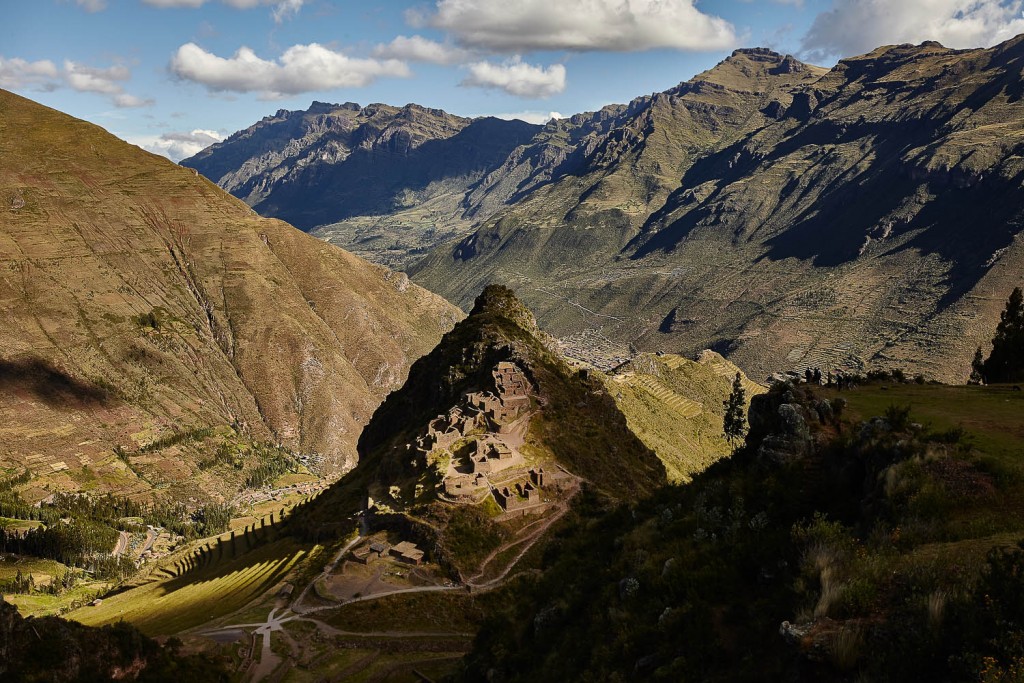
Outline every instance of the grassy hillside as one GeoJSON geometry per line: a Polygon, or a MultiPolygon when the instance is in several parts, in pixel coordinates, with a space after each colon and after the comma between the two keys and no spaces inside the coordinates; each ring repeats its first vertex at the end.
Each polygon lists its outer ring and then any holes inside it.
{"type": "Polygon", "coordinates": [[[695,361],[674,355],[641,354],[610,377],[606,383],[633,432],[656,453],[665,466],[669,480],[674,483],[685,482],[733,451],[723,436],[723,403],[730,395],[733,379],[738,371],[743,376],[747,400],[765,391],[763,387],[747,379],[737,367],[714,352],[706,351],[695,361]]]}
{"type": "Polygon", "coordinates": [[[225,466],[202,471],[198,465],[223,446],[251,454],[255,445],[270,442],[297,453],[324,455],[320,474],[338,473],[354,465],[356,436],[382,397],[402,383],[410,362],[429,349],[461,314],[441,299],[409,283],[405,277],[366,263],[278,221],[259,219],[243,204],[193,172],[127,144],[97,127],[0,90],[0,257],[5,275],[0,279],[0,469],[19,473],[28,467],[37,479],[24,493],[32,502],[46,496],[45,486],[102,492],[112,490],[147,497],[157,488],[186,498],[229,496],[241,486],[240,474],[225,466]]]}

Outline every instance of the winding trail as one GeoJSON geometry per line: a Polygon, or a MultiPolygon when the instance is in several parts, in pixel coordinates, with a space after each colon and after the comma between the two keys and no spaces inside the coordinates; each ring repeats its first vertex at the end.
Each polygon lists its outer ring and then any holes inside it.
{"type": "Polygon", "coordinates": [[[120,531],[117,541],[114,548],[111,553],[115,557],[117,557],[124,553],[128,548],[131,536],[127,531],[120,531]]]}

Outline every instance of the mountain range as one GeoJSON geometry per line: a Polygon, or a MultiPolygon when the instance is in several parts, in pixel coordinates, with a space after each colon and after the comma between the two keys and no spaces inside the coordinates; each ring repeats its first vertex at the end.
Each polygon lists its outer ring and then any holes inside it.
{"type": "Polygon", "coordinates": [[[411,104],[400,108],[379,103],[361,107],[353,102],[339,105],[315,102],[305,111],[280,111],[181,162],[205,175],[265,216],[281,218],[305,230],[313,230],[337,244],[387,265],[406,266],[407,252],[468,231],[469,224],[461,219],[464,194],[485,175],[494,172],[518,146],[529,141],[541,126],[489,117],[470,119],[411,104]],[[379,216],[402,215],[380,224],[379,216]]]}
{"type": "MultiPolygon", "coordinates": [[[[984,343],[1007,292],[1021,281],[1021,71],[1024,37],[988,49],[952,50],[933,42],[882,47],[824,70],[762,48],[738,50],[717,66],[665,92],[549,123],[488,168],[443,201],[423,195],[410,205],[333,207],[344,226],[319,225],[313,232],[344,244],[362,241],[363,254],[408,270],[416,281],[467,308],[485,283],[504,282],[518,291],[545,329],[562,338],[592,330],[624,348],[692,354],[710,346],[761,377],[777,369],[902,367],[941,380],[964,380],[973,348],[984,343]]],[[[332,163],[311,163],[305,186],[292,185],[293,197],[315,197],[322,191],[312,166],[326,174],[332,163]]],[[[224,146],[203,151],[206,161],[228,155],[224,146]]],[[[324,214],[312,222],[336,220],[324,214]]]]}

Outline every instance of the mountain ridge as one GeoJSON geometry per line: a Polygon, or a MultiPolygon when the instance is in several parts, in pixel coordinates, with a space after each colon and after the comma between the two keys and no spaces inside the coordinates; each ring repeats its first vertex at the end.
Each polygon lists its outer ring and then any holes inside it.
{"type": "MultiPolygon", "coordinates": [[[[998,313],[998,304],[1019,280],[1014,274],[1021,258],[1019,202],[1019,103],[1021,38],[987,50],[952,51],[936,44],[889,46],[843,61],[826,73],[780,89],[743,121],[734,112],[754,109],[748,97],[745,110],[727,106],[718,89],[701,85],[702,74],[688,87],[689,106],[662,94],[665,110],[653,131],[680,130],[670,122],[683,111],[711,112],[705,128],[684,128],[683,137],[710,130],[705,150],[690,156],[662,142],[662,167],[675,169],[648,199],[629,186],[635,172],[659,186],[658,164],[643,161],[643,135],[636,135],[628,153],[613,154],[613,171],[594,163],[483,221],[471,236],[436,251],[411,269],[414,279],[464,306],[471,290],[485,281],[504,281],[519,289],[545,326],[559,336],[594,327],[624,345],[631,342],[643,350],[680,350],[687,355],[709,346],[763,376],[781,368],[903,366],[944,381],[965,379],[971,354],[998,313]],[[962,223],[974,226],[970,235],[957,228],[962,223]]],[[[739,51],[710,72],[723,79],[753,57],[775,61],[758,72],[771,79],[797,65],[780,55],[739,51]]],[[[622,138],[651,117],[641,115],[620,130],[622,138]]]]}

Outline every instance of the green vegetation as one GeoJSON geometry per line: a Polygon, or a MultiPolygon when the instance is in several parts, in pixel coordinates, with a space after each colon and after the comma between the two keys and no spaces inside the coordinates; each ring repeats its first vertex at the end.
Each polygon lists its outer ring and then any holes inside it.
{"type": "Polygon", "coordinates": [[[737,371],[729,398],[723,402],[724,411],[723,422],[723,429],[724,435],[730,445],[734,445],[743,439],[746,431],[746,398],[741,374],[737,371]]]}
{"type": "Polygon", "coordinates": [[[460,676],[465,680],[631,680],[763,681],[808,676],[814,680],[1016,680],[1024,628],[1023,550],[1013,549],[1024,536],[1024,469],[1021,401],[1007,391],[985,388],[871,383],[844,393],[780,385],[752,401],[746,445],[683,487],[666,487],[640,503],[614,506],[589,494],[557,528],[542,561],[543,576],[518,578],[515,601],[495,605],[460,676]]]}
{"type": "Polygon", "coordinates": [[[982,349],[978,347],[972,365],[972,380],[990,383],[1004,383],[1024,381],[1024,293],[1019,286],[1012,291],[1002,314],[992,341],[992,350],[988,358],[982,362],[982,349]]]}
{"type": "Polygon", "coordinates": [[[124,619],[150,635],[172,635],[236,611],[272,588],[310,552],[308,548],[286,538],[263,545],[237,558],[198,567],[179,576],[148,583],[105,598],[100,606],[84,607],[69,614],[69,618],[88,625],[112,624],[124,619]]]}

